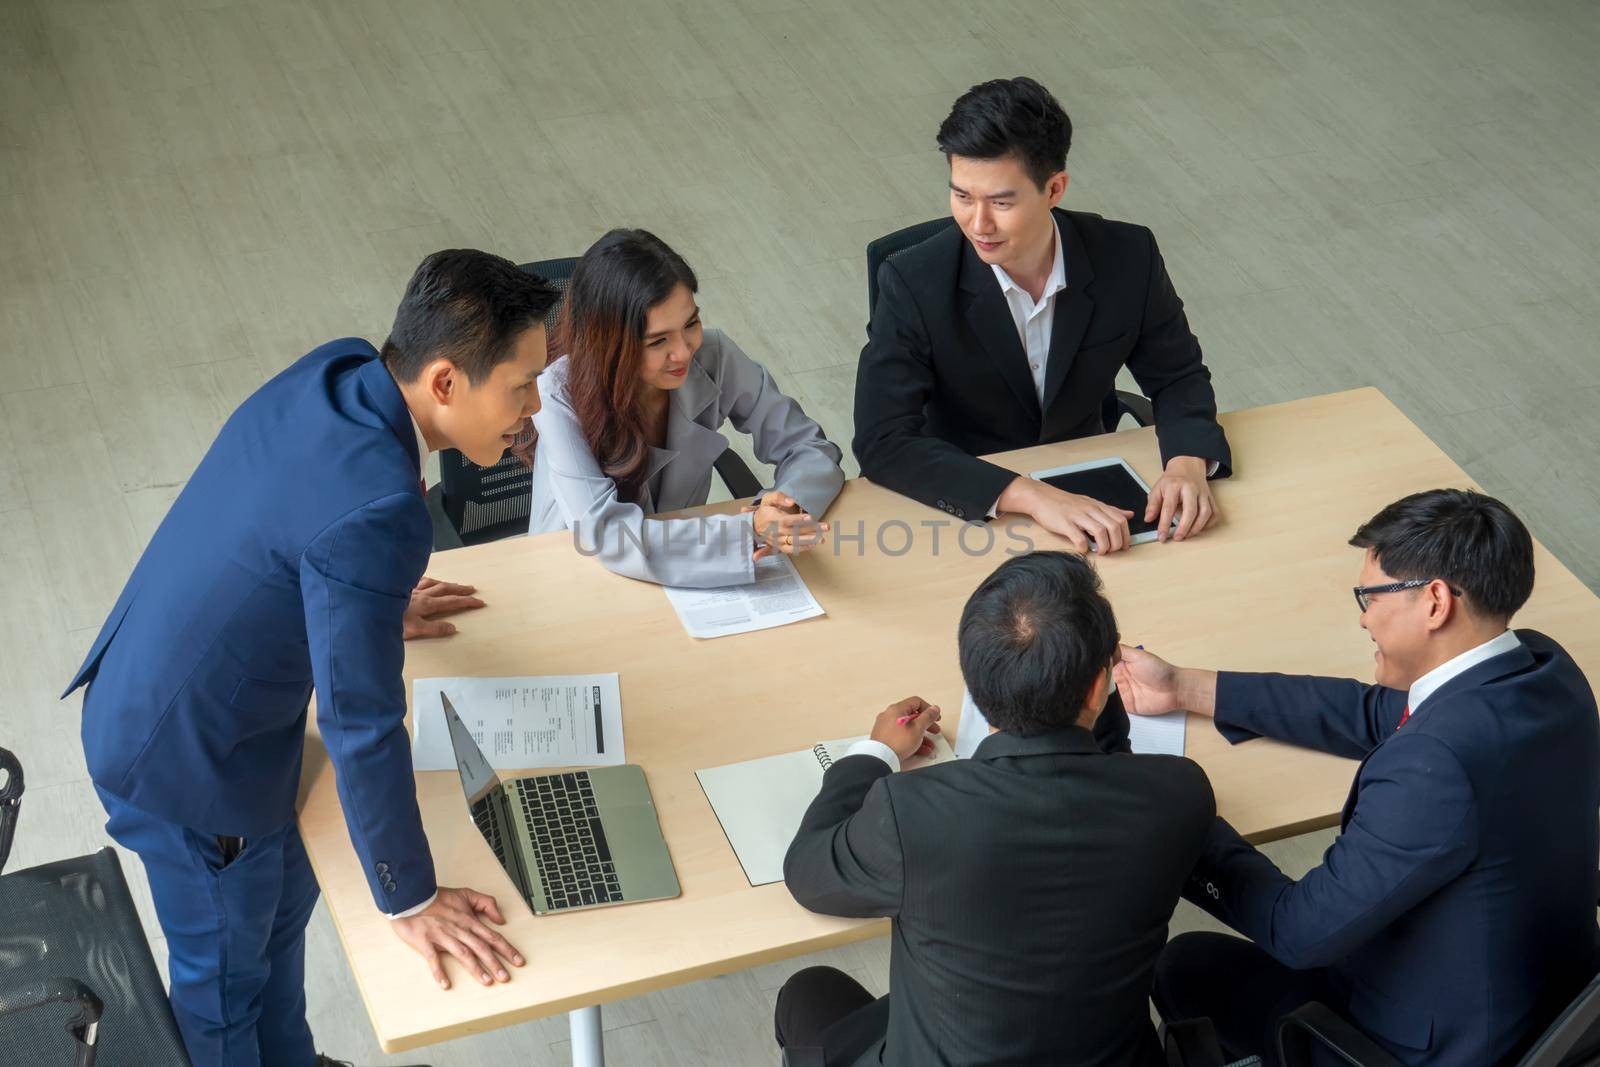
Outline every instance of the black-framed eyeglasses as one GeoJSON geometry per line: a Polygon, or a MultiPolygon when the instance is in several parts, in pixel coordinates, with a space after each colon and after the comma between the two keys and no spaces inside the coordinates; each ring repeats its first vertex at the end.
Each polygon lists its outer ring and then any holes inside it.
{"type": "MultiPolygon", "coordinates": [[[[1360,610],[1364,613],[1369,609],[1371,595],[1401,591],[1428,586],[1435,578],[1406,580],[1376,585],[1354,587],[1352,591],[1360,610]]],[[[1462,596],[1461,592],[1453,587],[1449,587],[1453,595],[1462,596]]]]}

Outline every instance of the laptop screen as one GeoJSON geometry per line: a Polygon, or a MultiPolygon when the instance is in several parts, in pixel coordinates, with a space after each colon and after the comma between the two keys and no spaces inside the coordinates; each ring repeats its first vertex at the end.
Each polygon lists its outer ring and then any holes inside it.
{"type": "Polygon", "coordinates": [[[459,717],[447,696],[441,693],[443,708],[464,793],[470,806],[475,804],[501,784],[498,776],[484,756],[471,733],[459,717]]]}

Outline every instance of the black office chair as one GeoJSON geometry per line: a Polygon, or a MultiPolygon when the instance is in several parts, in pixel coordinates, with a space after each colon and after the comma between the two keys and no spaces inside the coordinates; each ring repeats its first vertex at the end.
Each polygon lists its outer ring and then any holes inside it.
{"type": "MultiPolygon", "coordinates": [[[[188,1059],[159,974],[114,850],[105,847],[96,853],[0,875],[0,946],[4,946],[4,968],[0,972],[0,1061],[30,1066],[74,1063],[84,1067],[188,1067],[188,1059]]],[[[4,869],[18,817],[23,786],[22,768],[11,752],[0,748],[0,770],[6,777],[0,796],[0,870],[4,869]]]]}
{"type": "MultiPolygon", "coordinates": [[[[1314,1002],[1304,1005],[1283,1019],[1278,1028],[1279,1057],[1283,1067],[1310,1067],[1314,1048],[1321,1046],[1352,1067],[1400,1067],[1399,1062],[1348,1021],[1323,1004],[1314,1002]]],[[[1597,1067],[1600,1063],[1600,976],[1595,977],[1517,1062],[1515,1067],[1597,1067]]]]}
{"type": "MultiPolygon", "coordinates": [[[[525,463],[509,452],[491,467],[479,467],[455,449],[440,452],[440,484],[428,492],[429,509],[434,520],[435,546],[437,550],[480,544],[527,532],[531,508],[531,472],[525,463]]],[[[733,498],[752,497],[761,491],[761,485],[739,455],[729,448],[714,463],[714,468],[733,498]]],[[[577,259],[570,257],[526,263],[520,269],[543,277],[564,294],[577,259]]],[[[553,331],[560,308],[559,302],[547,313],[546,328],[553,331]]]]}
{"type": "MultiPolygon", "coordinates": [[[[869,306],[869,320],[874,311],[879,293],[878,276],[881,265],[934,236],[955,223],[947,216],[910,226],[878,238],[867,245],[867,271],[869,306]]],[[[1108,431],[1116,429],[1124,415],[1131,417],[1138,426],[1146,427],[1154,424],[1153,406],[1148,398],[1138,394],[1114,389],[1102,402],[1102,422],[1108,431]]]]}

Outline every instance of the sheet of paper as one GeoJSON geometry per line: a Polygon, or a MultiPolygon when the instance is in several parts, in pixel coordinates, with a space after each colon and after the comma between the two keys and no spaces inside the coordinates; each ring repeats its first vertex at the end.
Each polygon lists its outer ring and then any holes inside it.
{"type": "MultiPolygon", "coordinates": [[[[1187,713],[1182,710],[1159,716],[1129,715],[1131,748],[1134,753],[1149,754],[1184,755],[1187,713]]],[[[973,702],[970,694],[964,689],[961,715],[955,748],[956,756],[969,759],[989,731],[989,724],[983,713],[973,702]]]]}
{"type": "Polygon", "coordinates": [[[692,637],[708,639],[766,629],[820,616],[825,613],[801,578],[788,555],[776,554],[758,561],[755,566],[755,581],[743,585],[704,589],[664,586],[664,590],[686,630],[692,637]]]}
{"type": "Polygon", "coordinates": [[[981,710],[975,705],[969,692],[964,687],[955,748],[956,755],[960,758],[970,758],[983,739],[988,736],[990,729],[989,723],[981,710]]]}
{"type": "Polygon", "coordinates": [[[1180,710],[1158,716],[1129,715],[1130,727],[1130,742],[1134,753],[1184,756],[1186,735],[1187,712],[1180,710]]]}
{"type": "Polygon", "coordinates": [[[617,673],[579,676],[418,678],[413,682],[413,760],[416,771],[455,770],[456,761],[442,711],[441,692],[445,694],[495,770],[516,770],[552,767],[622,765],[625,761],[619,678],[617,673]]]}

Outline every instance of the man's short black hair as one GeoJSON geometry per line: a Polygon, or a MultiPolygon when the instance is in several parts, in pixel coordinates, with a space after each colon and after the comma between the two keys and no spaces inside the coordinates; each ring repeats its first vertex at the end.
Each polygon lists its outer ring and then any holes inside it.
{"type": "Polygon", "coordinates": [[[508,259],[473,249],[451,249],[432,253],[420,264],[408,284],[381,352],[385,364],[399,381],[412,382],[430,361],[443,357],[462,369],[474,386],[489,378],[495,367],[512,356],[515,343],[523,331],[541,322],[560,296],[543,278],[522,271],[508,259]]]}
{"type": "Polygon", "coordinates": [[[1118,627],[1096,571],[1080,554],[1041,550],[1008,560],[995,570],[969,598],[960,621],[958,635],[960,666],[967,689],[992,726],[1011,733],[1030,735],[1061,729],[1076,723],[1100,670],[1108,668],[1118,643],[1118,627]]]}
{"type": "Polygon", "coordinates": [[[1471,490],[1435,489],[1410,495],[1385,507],[1356,531],[1349,544],[1371,551],[1384,573],[1398,580],[1440,579],[1462,592],[1473,612],[1492,619],[1509,620],[1531,596],[1535,580],[1532,538],[1522,521],[1501,501],[1471,490]]]}
{"type": "Polygon", "coordinates": [[[937,143],[945,155],[990,160],[1016,155],[1037,187],[1042,190],[1051,176],[1064,169],[1073,133],[1070,118],[1053,95],[1035,80],[1025,77],[987,81],[972,87],[956,101],[951,111],[938,130],[937,143]]]}

